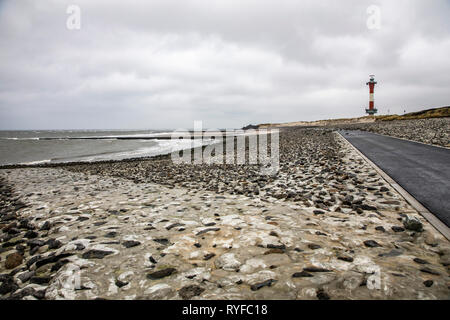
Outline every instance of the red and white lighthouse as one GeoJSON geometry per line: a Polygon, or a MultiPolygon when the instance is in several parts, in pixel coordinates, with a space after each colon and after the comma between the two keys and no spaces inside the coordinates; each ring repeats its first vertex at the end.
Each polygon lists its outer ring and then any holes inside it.
{"type": "Polygon", "coordinates": [[[369,109],[366,109],[366,113],[370,115],[375,115],[373,114],[377,113],[377,109],[375,109],[374,104],[374,88],[377,83],[374,79],[374,75],[370,75],[370,79],[369,82],[366,83],[366,85],[369,85],[369,92],[370,90],[369,99],[369,109]]]}

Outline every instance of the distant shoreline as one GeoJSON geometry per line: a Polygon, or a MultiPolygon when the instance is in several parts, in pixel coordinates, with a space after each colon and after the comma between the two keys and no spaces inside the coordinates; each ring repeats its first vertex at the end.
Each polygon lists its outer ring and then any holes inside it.
{"type": "MultiPolygon", "coordinates": [[[[430,118],[396,121],[378,121],[367,123],[349,123],[339,124],[337,123],[319,126],[292,126],[276,127],[282,134],[285,130],[300,129],[308,130],[309,129],[320,128],[354,130],[362,130],[410,140],[432,145],[450,148],[450,142],[448,137],[450,136],[450,117],[435,118],[430,118]]],[[[80,165],[97,165],[106,164],[129,163],[144,161],[155,161],[169,159],[171,152],[150,156],[140,156],[121,159],[98,160],[90,161],[76,161],[52,163],[22,164],[18,164],[0,165],[0,169],[35,168],[46,168],[69,167],[80,165]]],[[[180,149],[179,152],[185,152],[194,150],[200,147],[180,149]]],[[[201,147],[204,151],[206,145],[201,147]]]]}
{"type": "Polygon", "coordinates": [[[371,123],[375,122],[384,121],[407,120],[427,119],[434,118],[443,118],[450,117],[450,106],[434,108],[409,113],[402,115],[389,115],[367,116],[352,118],[345,118],[321,120],[309,121],[300,121],[281,123],[265,123],[254,125],[251,124],[243,128],[262,129],[274,128],[293,127],[318,127],[338,125],[357,124],[371,123]]]}

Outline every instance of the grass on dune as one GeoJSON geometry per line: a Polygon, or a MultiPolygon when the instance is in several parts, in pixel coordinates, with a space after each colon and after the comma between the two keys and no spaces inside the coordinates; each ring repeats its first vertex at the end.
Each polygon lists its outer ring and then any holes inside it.
{"type": "Polygon", "coordinates": [[[384,121],[403,120],[418,119],[437,118],[446,117],[450,117],[450,107],[446,106],[448,107],[443,107],[424,110],[416,112],[409,113],[402,115],[384,115],[376,116],[376,121],[384,121]]]}

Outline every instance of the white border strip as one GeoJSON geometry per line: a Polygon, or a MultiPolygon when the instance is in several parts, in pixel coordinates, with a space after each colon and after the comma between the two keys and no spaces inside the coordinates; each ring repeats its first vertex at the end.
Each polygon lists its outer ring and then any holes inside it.
{"type": "Polygon", "coordinates": [[[337,131],[334,131],[347,143],[368,163],[381,175],[383,179],[387,181],[412,207],[416,210],[436,229],[448,240],[450,240],[450,228],[449,228],[418,201],[404,189],[387,174],[380,168],[370,160],[363,154],[354,146],[341,134],[337,131]]]}

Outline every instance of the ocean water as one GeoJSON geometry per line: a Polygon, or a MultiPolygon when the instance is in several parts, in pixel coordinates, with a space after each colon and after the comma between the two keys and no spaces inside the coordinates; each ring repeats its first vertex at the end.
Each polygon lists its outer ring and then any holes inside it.
{"type": "MultiPolygon", "coordinates": [[[[141,139],[147,137],[156,137],[169,132],[150,130],[129,131],[115,130],[111,131],[103,130],[33,130],[28,131],[0,131],[0,165],[17,164],[58,163],[77,161],[88,162],[106,160],[117,160],[129,158],[152,156],[192,147],[191,142],[195,146],[201,145],[202,141],[155,139],[141,139]]],[[[203,145],[209,142],[203,141],[203,145]]]]}

